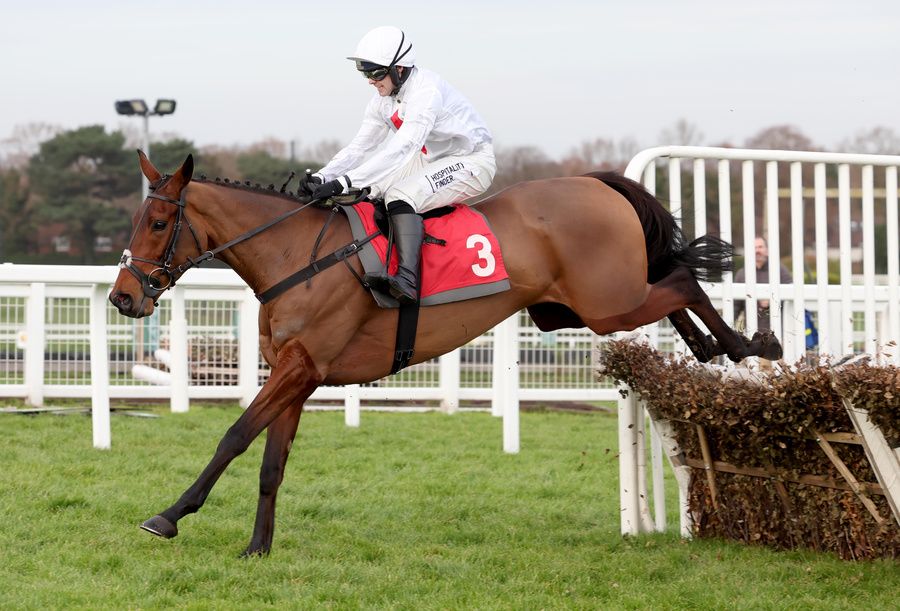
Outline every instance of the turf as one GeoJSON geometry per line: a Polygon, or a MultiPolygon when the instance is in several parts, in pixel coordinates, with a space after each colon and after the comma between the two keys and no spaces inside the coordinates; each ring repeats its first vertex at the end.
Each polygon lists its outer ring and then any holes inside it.
{"type": "Polygon", "coordinates": [[[201,511],[180,521],[178,538],[163,541],[137,529],[139,522],[170,505],[202,469],[240,409],[206,406],[179,415],[160,410],[161,419],[113,417],[113,450],[92,449],[89,417],[0,415],[0,608],[187,608],[191,609],[330,608],[454,609],[787,608],[898,608],[900,562],[847,563],[832,556],[800,552],[783,553],[718,541],[683,541],[673,534],[625,539],[619,535],[615,417],[607,414],[523,413],[521,454],[508,456],[501,451],[500,421],[485,414],[363,414],[361,429],[346,429],[341,413],[305,413],[280,495],[274,549],[268,558],[238,559],[249,539],[255,511],[261,440],[229,467],[201,511]]]}

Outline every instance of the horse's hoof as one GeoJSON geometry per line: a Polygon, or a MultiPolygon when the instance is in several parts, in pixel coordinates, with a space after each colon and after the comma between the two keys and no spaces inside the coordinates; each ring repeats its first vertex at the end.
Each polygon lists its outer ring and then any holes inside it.
{"type": "Polygon", "coordinates": [[[761,354],[760,355],[762,358],[774,361],[780,360],[783,356],[783,349],[780,343],[775,342],[777,343],[765,345],[761,354]]]}
{"type": "Polygon", "coordinates": [[[176,525],[171,522],[159,514],[141,523],[140,528],[154,535],[164,538],[169,539],[177,536],[178,532],[176,525]]]}
{"type": "Polygon", "coordinates": [[[240,554],[240,558],[245,558],[264,557],[268,556],[269,552],[269,548],[256,548],[249,546],[240,554]]]}
{"type": "Polygon", "coordinates": [[[783,356],[783,348],[776,336],[770,331],[758,332],[754,333],[753,341],[759,341],[760,348],[758,356],[768,360],[780,360],[783,356]]]}

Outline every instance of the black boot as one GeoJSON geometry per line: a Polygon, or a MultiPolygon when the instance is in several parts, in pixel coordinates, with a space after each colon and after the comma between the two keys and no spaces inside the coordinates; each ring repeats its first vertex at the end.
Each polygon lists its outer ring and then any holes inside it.
{"type": "Polygon", "coordinates": [[[392,202],[389,206],[390,217],[399,264],[397,274],[392,276],[385,271],[367,275],[363,278],[367,283],[377,287],[386,285],[391,295],[403,304],[415,304],[418,300],[418,282],[421,248],[424,235],[423,219],[407,204],[395,205],[399,202],[392,202]]]}

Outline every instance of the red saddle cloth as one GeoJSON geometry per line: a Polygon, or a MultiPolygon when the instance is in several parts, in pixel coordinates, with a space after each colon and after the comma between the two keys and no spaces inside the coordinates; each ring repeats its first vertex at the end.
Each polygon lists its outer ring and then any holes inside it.
{"type": "MultiPolygon", "coordinates": [[[[453,204],[451,213],[424,220],[425,234],[446,244],[435,244],[428,238],[422,246],[420,305],[434,305],[497,293],[509,288],[508,276],[502,257],[499,242],[482,214],[463,204],[453,204]]],[[[374,206],[368,202],[361,203],[345,208],[356,238],[360,230],[364,236],[378,231],[374,216],[374,206]]],[[[369,243],[377,255],[377,259],[362,253],[360,257],[367,272],[383,269],[387,251],[387,238],[380,234],[369,243]]],[[[390,274],[397,273],[397,258],[395,250],[391,255],[390,274]]]]}

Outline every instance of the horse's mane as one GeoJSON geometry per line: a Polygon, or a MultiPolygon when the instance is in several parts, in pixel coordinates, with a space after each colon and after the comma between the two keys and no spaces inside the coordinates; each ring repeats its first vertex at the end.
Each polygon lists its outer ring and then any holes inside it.
{"type": "Polygon", "coordinates": [[[254,183],[248,180],[240,181],[217,177],[211,179],[204,174],[200,174],[200,177],[192,177],[192,182],[204,183],[272,196],[296,203],[308,203],[309,197],[290,191],[286,191],[287,186],[293,177],[293,173],[279,190],[276,188],[275,184],[271,183],[264,187],[261,183],[254,183]]]}

